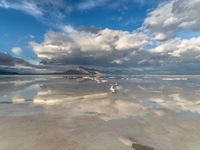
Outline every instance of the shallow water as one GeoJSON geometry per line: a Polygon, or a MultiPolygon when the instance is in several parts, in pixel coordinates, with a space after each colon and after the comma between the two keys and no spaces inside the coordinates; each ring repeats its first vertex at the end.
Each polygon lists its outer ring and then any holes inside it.
{"type": "Polygon", "coordinates": [[[98,79],[94,78],[57,76],[0,76],[0,150],[83,150],[129,150],[134,148],[138,150],[199,150],[200,146],[200,76],[157,76],[107,77],[98,79]],[[114,85],[114,91],[110,89],[114,85]]]}

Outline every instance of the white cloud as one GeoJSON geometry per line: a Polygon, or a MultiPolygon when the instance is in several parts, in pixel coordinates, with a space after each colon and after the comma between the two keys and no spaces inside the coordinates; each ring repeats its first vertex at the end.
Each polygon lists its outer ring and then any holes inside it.
{"type": "Polygon", "coordinates": [[[40,59],[45,60],[57,59],[62,58],[67,58],[74,62],[75,61],[79,61],[81,58],[88,59],[87,61],[91,61],[101,59],[101,61],[105,62],[109,60],[109,63],[120,62],[118,61],[113,61],[119,59],[124,59],[125,62],[124,56],[127,52],[130,56],[133,51],[143,50],[142,49],[143,46],[149,43],[149,38],[145,34],[141,33],[134,33],[123,31],[114,30],[108,29],[103,29],[96,33],[87,32],[83,31],[76,32],[72,32],[68,34],[64,34],[55,32],[48,32],[45,36],[44,43],[36,43],[32,42],[30,44],[33,50],[37,55],[40,59]]]}
{"type": "Polygon", "coordinates": [[[115,59],[117,60],[113,60],[112,63],[119,64],[123,64],[123,61],[119,59],[115,59]]]}
{"type": "Polygon", "coordinates": [[[148,14],[150,16],[145,19],[144,24],[151,31],[149,32],[163,33],[167,34],[169,37],[174,36],[175,36],[178,30],[189,29],[194,30],[192,31],[200,30],[200,15],[199,17],[200,11],[200,0],[189,0],[191,1],[185,0],[173,0],[169,2],[169,1],[162,4],[157,8],[148,14]]]}
{"type": "Polygon", "coordinates": [[[20,55],[22,51],[23,50],[19,47],[14,47],[11,49],[14,54],[16,55],[20,55]]]}
{"type": "Polygon", "coordinates": [[[155,40],[159,41],[163,41],[167,39],[167,35],[163,33],[159,33],[155,36],[155,40]]]}
{"type": "Polygon", "coordinates": [[[82,11],[83,10],[89,10],[93,9],[97,7],[102,7],[102,6],[107,8],[110,9],[116,9],[121,10],[125,9],[126,11],[127,7],[126,5],[132,5],[136,3],[140,5],[143,5],[155,3],[159,1],[159,0],[152,1],[148,1],[148,2],[144,0],[131,0],[133,1],[127,0],[122,0],[118,1],[110,0],[90,0],[84,1],[84,0],[82,1],[76,5],[76,7],[77,9],[82,11]]]}
{"type": "Polygon", "coordinates": [[[59,27],[66,33],[73,33],[77,32],[75,28],[74,30],[74,27],[70,25],[63,25],[59,27]]]}
{"type": "Polygon", "coordinates": [[[0,3],[0,7],[2,7],[8,9],[13,9],[21,11],[26,13],[35,17],[39,17],[43,15],[43,13],[41,9],[42,8],[39,8],[37,4],[32,2],[33,1],[28,1],[14,2],[10,2],[7,0],[1,0],[0,3]]]}
{"type": "Polygon", "coordinates": [[[189,39],[185,39],[175,38],[166,42],[151,50],[152,52],[157,53],[166,54],[170,55],[174,57],[180,57],[185,58],[189,57],[194,56],[193,59],[198,58],[199,58],[200,54],[200,37],[196,37],[189,39]]]}
{"type": "Polygon", "coordinates": [[[62,25],[65,23],[62,23],[65,16],[67,14],[71,12],[73,8],[72,8],[70,4],[67,5],[63,0],[55,0],[57,1],[49,0],[42,1],[40,0],[14,0],[16,1],[8,0],[0,0],[0,7],[7,9],[13,9],[19,11],[20,11],[26,14],[34,17],[39,21],[44,24],[58,30],[63,31],[70,30],[70,25],[62,25]]]}
{"type": "MultiPolygon", "coordinates": [[[[130,32],[115,30],[108,29],[104,29],[96,32],[80,31],[75,30],[74,32],[64,33],[65,34],[50,31],[46,33],[45,38],[43,43],[30,43],[31,47],[38,57],[43,63],[48,64],[63,64],[84,65],[109,66],[124,66],[139,67],[141,68],[146,67],[150,67],[154,68],[165,65],[166,68],[162,68],[163,70],[173,68],[177,67],[170,64],[176,63],[179,68],[184,70],[184,63],[189,61],[190,63],[199,61],[200,55],[200,37],[197,37],[189,39],[174,38],[167,41],[158,42],[156,47],[147,50],[143,47],[151,43],[151,39],[147,35],[142,32],[130,32]]],[[[165,36],[164,34],[160,33],[157,38],[160,40],[164,40],[165,36]]]]}
{"type": "Polygon", "coordinates": [[[91,9],[96,7],[101,6],[105,4],[106,4],[106,2],[110,1],[108,0],[86,0],[88,1],[84,1],[80,3],[77,5],[77,9],[82,10],[86,10],[91,9]]]}

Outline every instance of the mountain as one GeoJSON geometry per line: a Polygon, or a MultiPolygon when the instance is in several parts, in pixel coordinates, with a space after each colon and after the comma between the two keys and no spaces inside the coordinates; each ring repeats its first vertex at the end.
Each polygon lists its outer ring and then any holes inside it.
{"type": "Polygon", "coordinates": [[[0,75],[18,75],[18,73],[16,72],[10,72],[4,71],[0,71],[0,75]]]}
{"type": "Polygon", "coordinates": [[[0,69],[0,75],[17,75],[18,73],[17,72],[6,69],[0,69]]]}
{"type": "Polygon", "coordinates": [[[93,69],[90,68],[83,67],[79,67],[71,69],[64,73],[67,75],[82,75],[85,76],[83,75],[90,76],[101,76],[104,74],[100,71],[98,70],[91,68],[93,69]]]}

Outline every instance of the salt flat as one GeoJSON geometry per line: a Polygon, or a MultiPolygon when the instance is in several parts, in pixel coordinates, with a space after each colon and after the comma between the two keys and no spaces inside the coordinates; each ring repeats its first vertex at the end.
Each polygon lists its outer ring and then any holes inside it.
{"type": "Polygon", "coordinates": [[[103,77],[99,78],[56,76],[0,76],[0,150],[71,150],[128,150],[132,147],[138,150],[199,150],[200,144],[200,76],[149,76],[103,77]]]}

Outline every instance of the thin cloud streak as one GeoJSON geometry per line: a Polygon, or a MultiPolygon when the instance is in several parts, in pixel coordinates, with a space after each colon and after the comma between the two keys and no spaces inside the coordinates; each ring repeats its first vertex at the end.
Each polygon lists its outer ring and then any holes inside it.
{"type": "Polygon", "coordinates": [[[29,1],[15,2],[17,3],[13,2],[10,2],[6,0],[1,0],[0,3],[0,7],[7,9],[13,9],[21,11],[26,13],[37,18],[38,17],[44,16],[43,15],[43,10],[40,10],[42,9],[38,7],[37,4],[33,3],[34,2],[29,1]]]}

